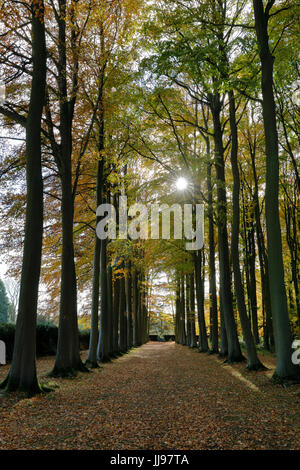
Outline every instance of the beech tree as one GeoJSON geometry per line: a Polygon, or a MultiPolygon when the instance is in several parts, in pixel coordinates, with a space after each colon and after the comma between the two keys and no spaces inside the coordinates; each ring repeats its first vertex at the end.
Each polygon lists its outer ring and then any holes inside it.
{"type": "Polygon", "coordinates": [[[42,249],[43,223],[43,187],[41,157],[41,125],[43,109],[45,101],[46,71],[46,52],[44,14],[44,0],[35,0],[30,3],[32,38],[32,78],[29,107],[26,119],[26,177],[27,187],[25,231],[20,292],[13,357],[8,377],[0,386],[8,391],[23,391],[30,395],[41,392],[42,388],[38,382],[36,371],[36,327],[38,292],[40,273],[42,249]]]}
{"type": "Polygon", "coordinates": [[[276,111],[273,87],[273,66],[274,58],[269,46],[268,25],[271,14],[271,10],[276,0],[269,0],[265,8],[262,0],[253,0],[253,4],[255,16],[255,25],[261,64],[261,82],[263,99],[262,103],[265,135],[266,157],[266,219],[268,250],[268,268],[271,302],[274,325],[275,340],[277,355],[277,364],[274,379],[299,379],[300,374],[299,367],[292,363],[292,337],[290,327],[286,293],[284,281],[284,271],[282,255],[282,247],[280,221],[278,206],[279,169],[278,138],[276,118],[276,111]]]}

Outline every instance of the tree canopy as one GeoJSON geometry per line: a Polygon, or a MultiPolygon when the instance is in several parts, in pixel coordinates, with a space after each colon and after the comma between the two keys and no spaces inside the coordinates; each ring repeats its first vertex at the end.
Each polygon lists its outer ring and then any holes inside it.
{"type": "Polygon", "coordinates": [[[35,327],[38,316],[53,321],[59,326],[56,360],[50,375],[63,378],[93,368],[147,342],[149,334],[175,333],[177,343],[206,352],[218,354],[229,363],[246,361],[248,370],[265,370],[256,350],[262,347],[276,353],[277,361],[273,379],[279,381],[300,380],[299,365],[292,362],[293,339],[300,335],[299,258],[299,43],[298,2],[283,0],[159,0],[154,2],[139,0],[28,0],[19,2],[3,0],[0,18],[0,79],[5,85],[5,99],[0,105],[2,126],[0,163],[1,259],[20,283],[15,345],[11,371],[2,386],[8,390],[22,389],[34,393],[41,391],[36,375],[35,358],[35,327]],[[120,235],[122,228],[119,202],[122,195],[127,197],[128,205],[144,204],[150,216],[153,205],[159,206],[158,236],[153,237],[149,226],[144,232],[140,222],[141,210],[129,217],[140,236],[100,240],[95,229],[106,215],[96,209],[103,204],[110,204],[116,215],[116,234],[120,235]],[[175,236],[179,215],[170,215],[168,237],[161,228],[166,206],[191,206],[192,220],[196,222],[196,208],[202,203],[204,207],[204,246],[193,250],[187,249],[186,241],[175,236]],[[85,364],[81,361],[77,328],[83,325],[90,328],[89,354],[85,364]],[[180,190],[176,182],[183,178],[187,186],[180,190]]]}

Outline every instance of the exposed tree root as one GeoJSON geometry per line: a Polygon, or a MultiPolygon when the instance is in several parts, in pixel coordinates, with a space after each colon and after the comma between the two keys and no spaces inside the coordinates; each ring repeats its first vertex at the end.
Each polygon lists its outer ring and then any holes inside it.
{"type": "Polygon", "coordinates": [[[85,365],[88,369],[99,369],[100,367],[98,363],[99,362],[89,361],[91,360],[86,360],[85,365]]]}
{"type": "Polygon", "coordinates": [[[248,364],[246,368],[249,371],[265,371],[269,369],[260,362],[257,363],[253,364],[248,364]]]}
{"type": "Polygon", "coordinates": [[[283,376],[285,377],[280,376],[275,372],[272,377],[271,379],[274,384],[278,384],[284,386],[282,387],[286,387],[295,384],[300,384],[300,368],[299,370],[299,374],[297,374],[289,376],[283,376]]]}
{"type": "Polygon", "coordinates": [[[229,364],[245,362],[246,360],[246,359],[243,355],[239,355],[237,356],[227,357],[224,362],[224,364],[229,364]]]}

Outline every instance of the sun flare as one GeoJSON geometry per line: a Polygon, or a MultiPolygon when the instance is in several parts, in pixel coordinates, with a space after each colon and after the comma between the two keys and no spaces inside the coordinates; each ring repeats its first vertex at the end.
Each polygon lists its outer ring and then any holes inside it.
{"type": "Polygon", "coordinates": [[[177,190],[182,191],[186,189],[187,189],[188,185],[188,183],[187,179],[183,177],[179,177],[176,182],[176,186],[177,190]]]}

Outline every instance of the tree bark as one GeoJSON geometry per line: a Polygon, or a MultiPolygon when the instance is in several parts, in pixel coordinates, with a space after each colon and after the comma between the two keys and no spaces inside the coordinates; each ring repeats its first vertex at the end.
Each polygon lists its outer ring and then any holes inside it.
{"type": "Polygon", "coordinates": [[[112,265],[110,262],[107,267],[107,298],[108,320],[108,332],[109,344],[108,348],[110,357],[113,357],[114,354],[113,349],[113,330],[114,326],[113,311],[113,291],[112,270],[112,265]]]}
{"type": "Polygon", "coordinates": [[[176,281],[176,285],[175,294],[176,298],[175,299],[175,342],[179,344],[180,342],[180,283],[179,276],[176,281]]]}
{"type": "Polygon", "coordinates": [[[109,330],[108,307],[108,294],[107,271],[107,240],[101,240],[100,274],[101,284],[101,301],[100,324],[99,339],[98,343],[97,352],[97,359],[102,362],[110,362],[110,351],[109,330]]]}
{"type": "Polygon", "coordinates": [[[255,240],[254,233],[255,235],[254,225],[254,221],[252,217],[252,226],[248,233],[249,237],[249,246],[250,250],[249,252],[250,256],[249,261],[250,267],[249,265],[250,283],[250,293],[251,311],[252,329],[254,338],[256,344],[259,344],[260,340],[259,341],[258,320],[258,316],[257,312],[258,308],[257,303],[256,280],[256,257],[255,240]]]}
{"type": "Polygon", "coordinates": [[[197,310],[198,312],[199,335],[199,339],[198,346],[199,352],[207,352],[209,348],[208,347],[208,341],[206,327],[204,307],[204,286],[202,274],[202,255],[201,251],[197,251],[194,256],[194,265],[196,285],[197,310]]]}
{"type": "Polygon", "coordinates": [[[196,335],[195,314],[195,282],[194,273],[192,273],[188,276],[190,277],[189,281],[190,293],[190,341],[189,345],[192,349],[193,348],[197,347],[196,335]]]}
{"type": "Polygon", "coordinates": [[[231,254],[234,276],[234,281],[237,304],[242,328],[247,351],[247,368],[250,370],[259,370],[264,368],[257,355],[254,338],[251,331],[251,325],[247,314],[244,291],[240,267],[239,257],[240,211],[239,203],[240,195],[240,178],[238,164],[238,136],[236,119],[234,91],[230,90],[229,95],[230,126],[231,130],[231,161],[233,180],[233,192],[232,196],[233,206],[232,229],[231,238],[231,254]]]}
{"type": "Polygon", "coordinates": [[[219,357],[222,358],[226,358],[228,354],[228,344],[226,330],[225,322],[224,318],[224,314],[222,306],[222,301],[221,296],[219,293],[220,303],[220,328],[221,336],[219,357]]]}
{"type": "Polygon", "coordinates": [[[180,342],[182,345],[186,345],[187,336],[186,333],[186,314],[185,293],[185,282],[184,277],[182,274],[181,281],[181,298],[180,307],[181,305],[180,312],[180,342]]]}
{"type": "MultiPolygon", "coordinates": [[[[99,316],[99,304],[100,282],[100,263],[101,241],[95,233],[94,257],[93,264],[92,298],[91,319],[90,338],[89,351],[86,365],[92,368],[96,368],[99,367],[97,361],[97,347],[99,330],[98,332],[99,316]]],[[[96,197],[97,203],[97,207],[102,203],[102,191],[103,169],[103,161],[102,159],[98,161],[97,168],[97,193],[96,197]]],[[[96,226],[100,219],[96,218],[96,226]]]]}
{"type": "Polygon", "coordinates": [[[217,179],[217,200],[218,198],[217,211],[218,245],[219,253],[220,285],[220,293],[228,344],[228,351],[227,362],[239,362],[244,360],[241,351],[237,333],[237,329],[234,316],[231,287],[231,274],[229,258],[228,236],[227,231],[227,206],[225,172],[224,152],[221,123],[220,119],[221,107],[220,95],[216,93],[210,97],[210,104],[213,117],[214,131],[215,157],[215,163],[217,179]]]}
{"type": "Polygon", "coordinates": [[[75,101],[74,96],[68,101],[66,45],[66,4],[64,0],[59,0],[59,18],[58,22],[59,32],[59,41],[58,45],[59,55],[58,61],[59,65],[58,81],[60,97],[60,135],[61,139],[60,148],[60,174],[62,193],[61,209],[62,223],[62,253],[61,276],[60,310],[58,340],[56,358],[53,370],[49,375],[62,377],[76,374],[78,370],[83,371],[87,370],[81,361],[79,349],[79,341],[77,311],[77,286],[74,255],[73,228],[73,221],[74,205],[72,179],[72,126],[75,101]]]}
{"type": "Polygon", "coordinates": [[[297,203],[297,199],[294,206],[293,204],[292,208],[287,200],[284,210],[285,215],[286,229],[286,239],[289,249],[290,253],[291,273],[291,280],[294,286],[296,308],[298,320],[298,324],[300,328],[300,309],[299,286],[299,273],[298,264],[299,257],[298,252],[299,248],[297,228],[297,215],[296,211],[297,203]]]}
{"type": "Polygon", "coordinates": [[[300,367],[292,363],[292,339],[284,280],[284,272],[278,198],[279,184],[279,163],[278,140],[275,102],[273,88],[273,63],[274,59],[269,48],[268,27],[269,12],[275,0],[269,0],[265,11],[263,0],[253,0],[256,34],[259,47],[259,52],[262,71],[261,83],[263,100],[262,104],[265,135],[266,161],[266,188],[265,192],[266,208],[266,219],[269,271],[269,280],[271,303],[274,327],[276,351],[277,357],[276,370],[273,377],[281,381],[289,379],[300,379],[300,367]]]}
{"type": "Polygon", "coordinates": [[[186,304],[187,324],[187,344],[190,348],[191,340],[191,320],[190,301],[190,280],[188,275],[185,276],[186,280],[186,300],[185,298],[186,304]]]}
{"type": "Polygon", "coordinates": [[[120,292],[120,279],[118,278],[114,280],[114,284],[113,291],[114,292],[113,299],[113,324],[112,328],[113,332],[113,342],[112,351],[115,356],[116,356],[120,355],[119,348],[119,314],[120,292]]]}
{"type": "Polygon", "coordinates": [[[33,68],[29,109],[26,124],[26,178],[27,188],[25,234],[18,312],[12,362],[8,377],[0,386],[8,391],[23,391],[29,395],[33,395],[42,391],[42,387],[39,385],[36,372],[36,328],[38,293],[42,250],[43,222],[43,186],[41,160],[41,123],[43,108],[45,100],[46,70],[46,52],[44,18],[44,2],[40,0],[31,2],[32,17],[31,21],[32,27],[32,46],[33,68]]]}
{"type": "MultiPolygon", "coordinates": [[[[213,213],[213,193],[211,177],[211,171],[212,165],[209,158],[207,165],[207,178],[208,200],[208,213],[209,235],[209,296],[210,300],[211,338],[211,353],[218,353],[219,349],[218,330],[218,309],[217,304],[216,281],[215,254],[214,226],[213,213]]],[[[209,139],[207,139],[207,153],[210,157],[210,150],[209,139]]]]}
{"type": "Polygon", "coordinates": [[[132,348],[133,344],[133,328],[132,307],[132,289],[131,268],[131,263],[129,262],[127,263],[126,282],[126,305],[127,327],[127,349],[128,349],[132,348]]]}
{"type": "Polygon", "coordinates": [[[139,318],[138,314],[139,306],[139,297],[138,278],[138,274],[136,268],[134,269],[133,280],[133,311],[134,315],[133,334],[133,343],[136,348],[139,344],[139,337],[138,333],[139,327],[139,318]]]}
{"type": "Polygon", "coordinates": [[[126,302],[126,297],[125,278],[123,274],[120,280],[120,291],[119,316],[120,326],[119,345],[119,349],[121,353],[125,353],[127,350],[126,344],[127,340],[127,335],[126,302]]]}

